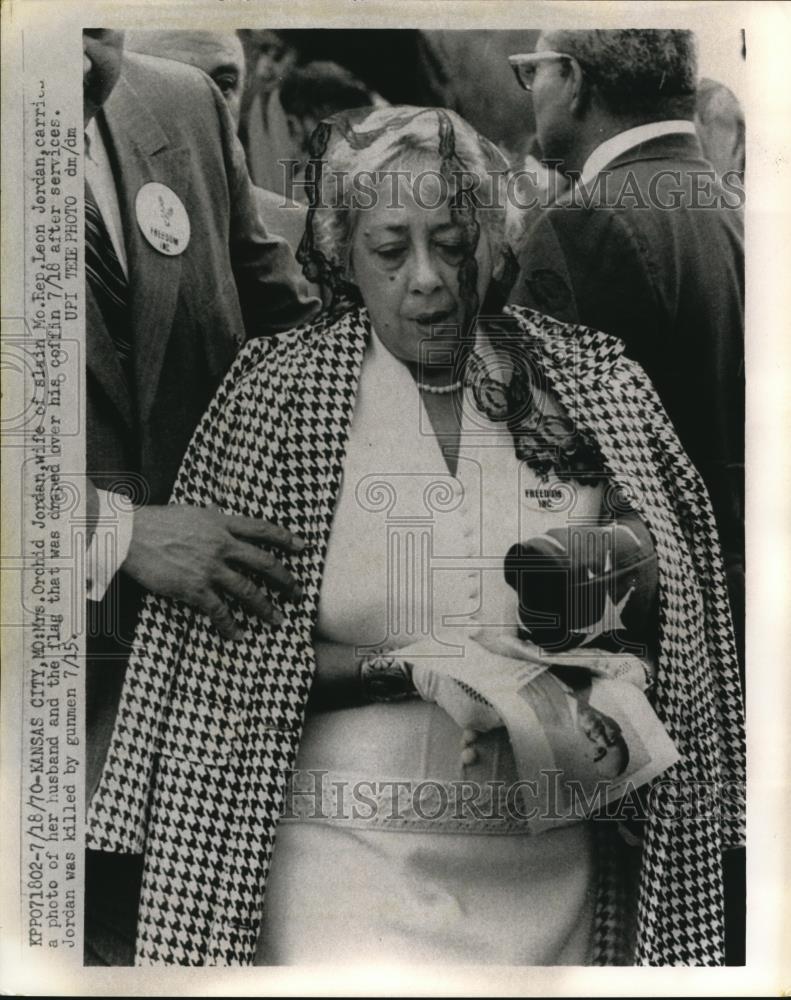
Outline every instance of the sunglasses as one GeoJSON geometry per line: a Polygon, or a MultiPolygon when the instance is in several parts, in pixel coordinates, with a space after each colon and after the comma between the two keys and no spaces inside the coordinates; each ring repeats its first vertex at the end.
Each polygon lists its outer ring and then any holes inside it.
{"type": "Polygon", "coordinates": [[[543,62],[562,60],[572,61],[573,57],[567,54],[550,51],[541,51],[539,52],[509,55],[508,60],[519,84],[526,91],[531,92],[533,86],[536,69],[543,62]]]}

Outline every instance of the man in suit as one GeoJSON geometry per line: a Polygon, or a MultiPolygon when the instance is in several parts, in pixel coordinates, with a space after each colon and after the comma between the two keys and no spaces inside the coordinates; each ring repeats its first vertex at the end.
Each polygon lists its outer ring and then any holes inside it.
{"type": "Polygon", "coordinates": [[[520,273],[511,301],[616,335],[652,379],[682,443],[708,486],[723,546],[737,637],[741,652],[744,623],[744,276],[742,195],[737,175],[718,178],[703,156],[695,128],[697,66],[694,34],[686,30],[560,30],[541,34],[532,53],[510,57],[518,81],[531,94],[541,152],[573,183],[568,193],[532,219],[519,248],[520,273]]]}
{"type": "MultiPolygon", "coordinates": [[[[686,449],[705,480],[714,504],[734,596],[743,588],[744,313],[743,236],[740,189],[721,185],[703,156],[693,123],[696,107],[696,59],[691,31],[627,30],[621,31],[563,31],[541,34],[535,51],[516,67],[531,90],[542,154],[575,182],[570,192],[536,218],[519,247],[520,274],[511,300],[564,319],[575,320],[618,337],[651,378],[686,449]]],[[[734,603],[737,618],[743,610],[743,597],[734,603]]]]}
{"type": "MultiPolygon", "coordinates": [[[[288,245],[268,235],[260,222],[241,147],[221,94],[204,74],[189,67],[140,56],[124,56],[122,32],[84,31],[84,100],[86,135],[86,266],[88,547],[87,796],[96,786],[112,729],[136,616],[145,589],[175,597],[210,615],[225,636],[237,634],[227,601],[238,600],[269,621],[280,616],[261,584],[282,592],[282,600],[297,596],[292,579],[271,550],[293,550],[302,544],[282,528],[254,519],[228,517],[215,510],[166,504],[188,441],[244,339],[285,330],[311,318],[319,303],[299,293],[300,276],[288,245]]],[[[127,965],[133,954],[138,859],[88,853],[86,872],[86,963],[127,965]]]]}
{"type": "Polygon", "coordinates": [[[208,74],[223,95],[234,123],[238,129],[241,109],[241,101],[245,86],[245,61],[242,43],[235,31],[222,31],[171,29],[138,29],[125,32],[124,51],[160,57],[194,66],[208,74]]]}
{"type": "MultiPolygon", "coordinates": [[[[237,129],[240,122],[241,100],[246,81],[246,67],[242,43],[237,33],[199,30],[158,30],[142,29],[125,33],[125,52],[135,52],[186,63],[197,67],[207,73],[216,84],[222,93],[237,129]]],[[[268,233],[283,236],[295,254],[298,250],[305,228],[307,209],[305,205],[283,195],[255,186],[254,192],[258,209],[268,233]]],[[[308,293],[316,294],[317,290],[305,281],[304,286],[308,293]]]]}

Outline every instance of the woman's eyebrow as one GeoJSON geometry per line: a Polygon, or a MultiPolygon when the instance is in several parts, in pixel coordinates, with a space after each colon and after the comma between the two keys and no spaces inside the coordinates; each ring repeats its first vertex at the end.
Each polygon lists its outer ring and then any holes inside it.
{"type": "MultiPolygon", "coordinates": [[[[392,234],[397,235],[403,235],[408,233],[410,229],[409,224],[389,223],[384,223],[362,231],[367,239],[374,239],[379,236],[392,234]]],[[[438,223],[428,228],[431,235],[447,232],[459,232],[459,226],[451,221],[438,223]]]]}
{"type": "Polygon", "coordinates": [[[460,226],[452,221],[440,223],[430,227],[430,233],[435,234],[441,232],[449,231],[460,232],[460,226]]]}
{"type": "Polygon", "coordinates": [[[387,223],[383,223],[370,230],[365,230],[365,235],[374,235],[379,232],[388,232],[403,233],[408,231],[409,227],[405,224],[387,223]]]}

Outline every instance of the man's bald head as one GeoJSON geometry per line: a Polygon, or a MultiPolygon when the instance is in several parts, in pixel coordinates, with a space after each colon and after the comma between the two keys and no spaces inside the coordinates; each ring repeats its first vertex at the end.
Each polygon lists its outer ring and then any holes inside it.
{"type": "Polygon", "coordinates": [[[245,71],[245,63],[242,45],[235,32],[192,31],[188,30],[127,30],[125,45],[127,50],[169,59],[198,67],[210,76],[222,92],[234,120],[238,126],[245,71]]]}

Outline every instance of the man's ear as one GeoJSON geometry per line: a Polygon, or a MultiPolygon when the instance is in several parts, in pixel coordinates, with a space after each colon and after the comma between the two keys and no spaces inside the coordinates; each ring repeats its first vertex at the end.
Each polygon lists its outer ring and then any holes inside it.
{"type": "Polygon", "coordinates": [[[591,88],[579,63],[574,58],[570,58],[567,63],[569,72],[568,83],[571,92],[570,109],[575,116],[580,116],[587,109],[591,95],[591,88]]]}

